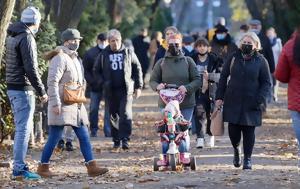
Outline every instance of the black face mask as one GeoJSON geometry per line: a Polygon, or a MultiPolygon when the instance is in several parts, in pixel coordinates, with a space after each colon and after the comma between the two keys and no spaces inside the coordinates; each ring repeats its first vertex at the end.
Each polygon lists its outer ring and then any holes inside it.
{"type": "Polygon", "coordinates": [[[197,53],[201,56],[206,56],[204,55],[208,54],[207,50],[205,53],[201,53],[199,52],[197,53]]]}
{"type": "Polygon", "coordinates": [[[176,56],[180,55],[180,51],[179,47],[173,44],[170,44],[168,48],[168,53],[169,51],[172,56],[176,56]]]}
{"type": "Polygon", "coordinates": [[[253,49],[253,45],[251,44],[242,44],[241,46],[241,50],[243,54],[248,55],[252,53],[253,52],[252,47],[253,49]]]}

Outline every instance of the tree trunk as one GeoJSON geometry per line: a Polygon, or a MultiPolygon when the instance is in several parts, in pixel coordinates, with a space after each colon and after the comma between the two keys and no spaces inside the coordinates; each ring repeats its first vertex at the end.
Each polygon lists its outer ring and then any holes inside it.
{"type": "Polygon", "coordinates": [[[108,3],[108,7],[107,7],[109,15],[111,19],[111,23],[110,24],[111,27],[114,27],[122,21],[122,18],[125,6],[125,0],[109,0],[108,3]]]}
{"type": "Polygon", "coordinates": [[[81,15],[85,7],[87,6],[88,0],[53,0],[52,3],[54,13],[53,16],[55,22],[58,30],[61,32],[68,28],[77,28],[78,25],[80,20],[81,15]]]}
{"type": "Polygon", "coordinates": [[[7,29],[12,15],[15,3],[15,0],[0,0],[0,67],[1,69],[2,56],[4,52],[4,45],[6,37],[7,29]]]}
{"type": "Polygon", "coordinates": [[[262,12],[260,10],[262,9],[260,9],[256,0],[245,0],[247,6],[250,13],[254,19],[262,20],[263,19],[262,12]]]}

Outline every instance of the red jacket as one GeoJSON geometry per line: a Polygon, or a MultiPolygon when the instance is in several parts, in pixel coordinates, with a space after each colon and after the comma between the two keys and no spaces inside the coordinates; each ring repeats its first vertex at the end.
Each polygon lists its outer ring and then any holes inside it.
{"type": "Polygon", "coordinates": [[[300,66],[295,64],[293,61],[293,49],[296,37],[295,33],[290,40],[285,44],[282,50],[282,52],[279,58],[279,62],[277,66],[274,75],[275,73],[275,78],[281,82],[286,83],[288,83],[288,109],[291,110],[300,112],[300,66]]]}

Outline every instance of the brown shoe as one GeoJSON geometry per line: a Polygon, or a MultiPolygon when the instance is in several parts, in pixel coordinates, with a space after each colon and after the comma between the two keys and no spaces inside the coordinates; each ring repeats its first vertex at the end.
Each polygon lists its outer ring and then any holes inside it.
{"type": "Polygon", "coordinates": [[[85,164],[87,168],[88,176],[93,177],[94,177],[107,173],[109,170],[106,168],[102,168],[98,167],[96,161],[94,160],[92,160],[90,161],[85,164]]]}
{"type": "Polygon", "coordinates": [[[49,169],[49,164],[43,164],[41,163],[38,165],[37,172],[40,176],[44,178],[48,178],[54,176],[54,175],[49,169]]]}

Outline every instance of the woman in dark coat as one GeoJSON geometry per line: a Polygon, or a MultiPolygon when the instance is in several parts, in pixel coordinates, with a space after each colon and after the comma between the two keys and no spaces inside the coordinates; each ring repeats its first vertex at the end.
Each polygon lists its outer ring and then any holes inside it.
{"type": "Polygon", "coordinates": [[[234,156],[233,163],[235,167],[241,167],[240,149],[241,133],[243,136],[244,158],[243,169],[252,169],[251,158],[252,153],[255,141],[255,127],[262,125],[262,110],[261,108],[271,88],[271,82],[268,64],[265,58],[257,52],[261,47],[259,39],[254,32],[247,32],[241,39],[238,51],[233,54],[228,60],[223,67],[216,96],[216,106],[221,106],[223,103],[223,121],[229,123],[228,127],[229,135],[234,151],[234,156]]]}

